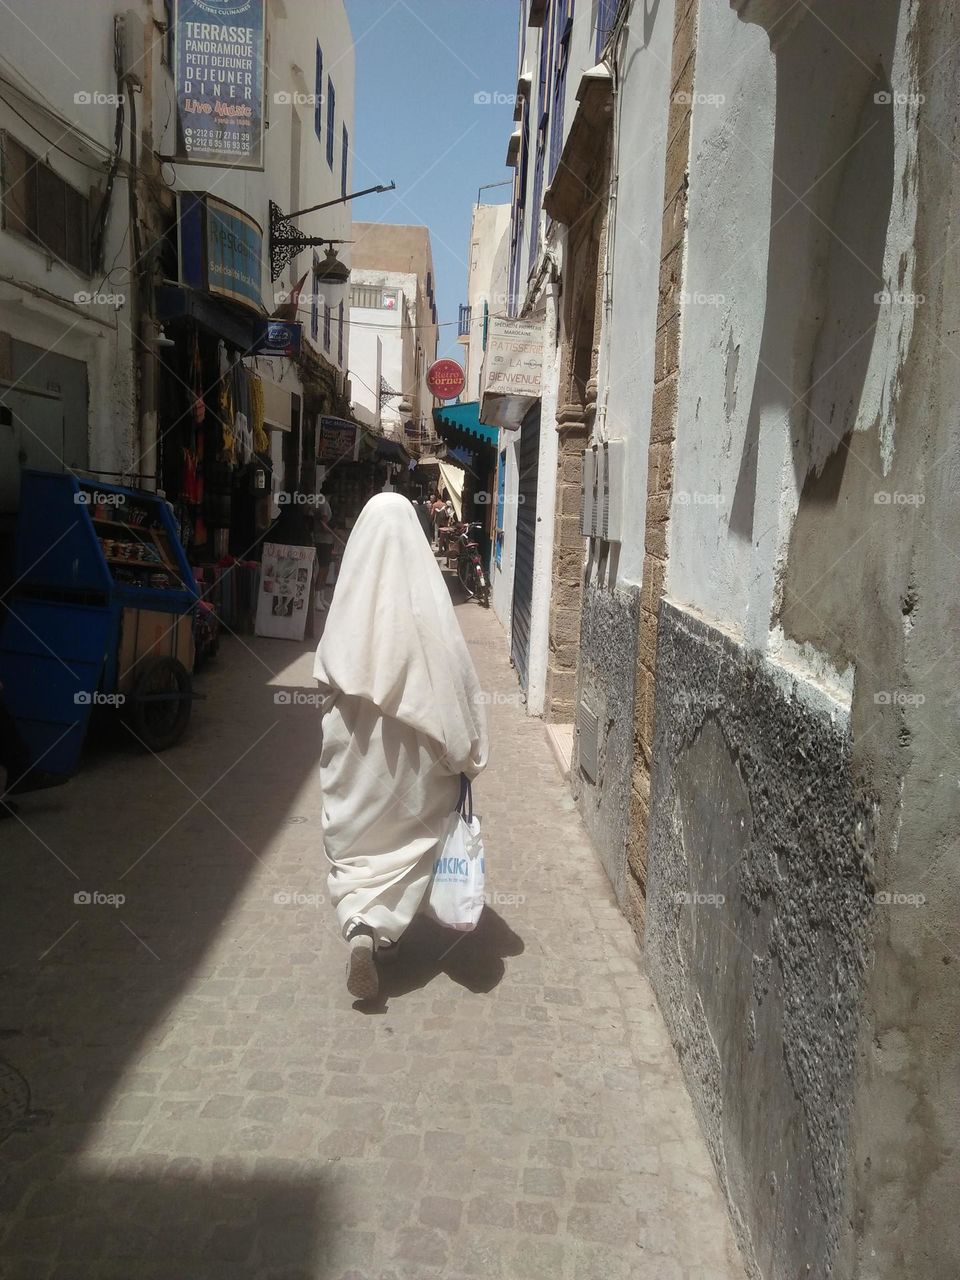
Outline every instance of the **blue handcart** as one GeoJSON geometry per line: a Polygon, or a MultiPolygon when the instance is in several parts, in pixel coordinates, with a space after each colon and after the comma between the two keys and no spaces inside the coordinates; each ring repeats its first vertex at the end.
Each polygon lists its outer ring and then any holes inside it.
{"type": "Polygon", "coordinates": [[[6,596],[6,613],[0,633],[0,680],[6,705],[16,722],[36,768],[67,777],[76,772],[92,712],[99,706],[116,707],[137,739],[150,751],[161,751],[179,742],[189,723],[193,698],[192,675],[194,664],[193,617],[199,594],[168,504],[154,493],[88,480],[70,473],[23,471],[16,539],[14,584],[6,596]]]}

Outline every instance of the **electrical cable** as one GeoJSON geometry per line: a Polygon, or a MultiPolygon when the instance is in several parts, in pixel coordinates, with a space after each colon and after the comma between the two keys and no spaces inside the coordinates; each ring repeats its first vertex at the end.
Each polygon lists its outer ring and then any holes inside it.
{"type": "MultiPolygon", "coordinates": [[[[71,161],[91,170],[102,172],[104,167],[108,162],[107,156],[98,165],[82,160],[68,152],[47,136],[0,93],[0,100],[24,123],[53,149],[59,152],[71,161]]],[[[89,145],[85,139],[81,145],[89,145]]]]}
{"type": "Polygon", "coordinates": [[[117,81],[118,98],[114,132],[114,150],[107,176],[103,197],[99,206],[91,233],[91,261],[98,270],[102,267],[107,224],[116,177],[118,172],[123,148],[123,133],[125,114],[122,74],[123,70],[122,63],[123,52],[119,29],[119,23],[114,23],[114,64],[117,81]]]}

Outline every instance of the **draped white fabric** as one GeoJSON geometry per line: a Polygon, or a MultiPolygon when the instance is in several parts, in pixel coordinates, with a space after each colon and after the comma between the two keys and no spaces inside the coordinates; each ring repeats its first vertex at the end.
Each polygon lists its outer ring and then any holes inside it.
{"type": "Polygon", "coordinates": [[[350,535],[315,663],[315,678],[330,689],[369,700],[383,713],[440,743],[451,772],[477,776],[487,761],[487,729],[479,682],[444,581],[409,500],[399,494],[380,494],[368,501],[350,535]]]}
{"type": "Polygon", "coordinates": [[[398,494],[380,494],[368,501],[350,536],[315,664],[315,675],[326,693],[321,761],[325,853],[333,864],[328,883],[341,925],[358,916],[384,937],[397,939],[417,910],[428,886],[434,851],[458,798],[460,773],[475,778],[486,764],[488,749],[486,720],[479,683],[444,581],[410,502],[398,494]]]}

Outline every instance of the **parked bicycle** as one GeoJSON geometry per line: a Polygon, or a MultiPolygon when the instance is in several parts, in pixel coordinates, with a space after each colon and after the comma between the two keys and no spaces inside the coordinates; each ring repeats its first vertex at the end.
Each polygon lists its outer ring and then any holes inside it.
{"type": "Polygon", "coordinates": [[[478,523],[462,525],[457,537],[459,548],[457,570],[460,583],[469,598],[475,598],[482,607],[490,607],[490,590],[489,583],[482,559],[480,539],[483,532],[483,525],[478,523]]]}

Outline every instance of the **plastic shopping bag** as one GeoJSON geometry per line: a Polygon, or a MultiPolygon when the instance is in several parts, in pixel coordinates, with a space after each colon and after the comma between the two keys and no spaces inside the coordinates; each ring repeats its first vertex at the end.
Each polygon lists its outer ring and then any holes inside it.
{"type": "Polygon", "coordinates": [[[436,919],[445,926],[468,933],[476,928],[484,905],[484,853],[480,830],[480,819],[473,814],[471,784],[464,778],[461,787],[461,796],[457,808],[452,814],[445,834],[438,847],[429,896],[429,906],[436,919]]]}

